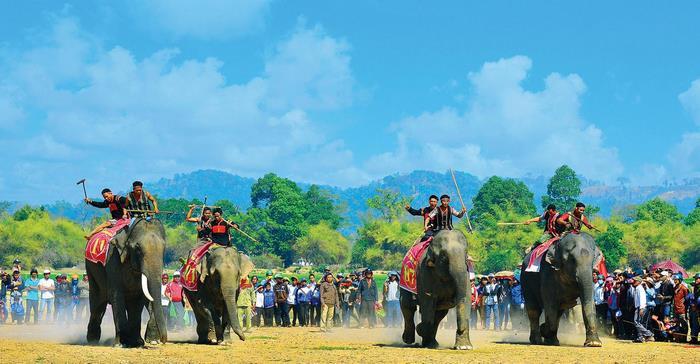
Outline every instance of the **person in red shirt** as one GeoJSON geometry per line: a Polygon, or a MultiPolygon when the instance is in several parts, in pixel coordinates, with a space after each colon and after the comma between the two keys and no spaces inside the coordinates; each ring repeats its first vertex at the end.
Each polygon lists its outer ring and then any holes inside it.
{"type": "Polygon", "coordinates": [[[589,222],[588,218],[584,214],[586,207],[582,202],[577,202],[573,211],[562,214],[558,217],[556,221],[559,226],[563,227],[565,232],[571,232],[576,234],[581,231],[582,226],[586,226],[589,230],[594,228],[589,222]]]}
{"type": "Polygon", "coordinates": [[[180,272],[176,271],[173,276],[173,280],[166,285],[165,291],[165,295],[169,300],[171,305],[174,309],[176,314],[174,320],[173,326],[175,330],[182,330],[184,326],[184,310],[183,293],[183,289],[182,285],[180,281],[180,272]]]}

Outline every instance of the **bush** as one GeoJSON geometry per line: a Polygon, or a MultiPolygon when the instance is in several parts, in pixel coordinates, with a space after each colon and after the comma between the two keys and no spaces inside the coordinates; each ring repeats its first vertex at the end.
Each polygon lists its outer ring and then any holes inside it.
{"type": "Polygon", "coordinates": [[[251,259],[256,268],[263,269],[272,269],[280,267],[283,267],[283,262],[282,258],[276,255],[270,253],[261,255],[251,256],[251,259]]]}

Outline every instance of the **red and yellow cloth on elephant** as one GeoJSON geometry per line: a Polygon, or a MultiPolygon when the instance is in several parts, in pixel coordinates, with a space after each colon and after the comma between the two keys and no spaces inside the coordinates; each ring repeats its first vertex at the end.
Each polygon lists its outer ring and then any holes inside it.
{"type": "Polygon", "coordinates": [[[417,282],[418,266],[421,259],[427,250],[433,238],[432,236],[425,240],[418,242],[411,247],[403,259],[399,285],[404,289],[417,295],[417,282]]]}
{"type": "Polygon", "coordinates": [[[211,242],[207,242],[192,250],[185,264],[180,271],[182,279],[181,280],[182,286],[189,291],[198,291],[199,276],[197,272],[197,267],[202,258],[208,252],[210,247],[215,243],[211,242]]]}
{"type": "Polygon", "coordinates": [[[540,270],[542,260],[550,246],[560,239],[559,235],[551,238],[543,243],[537,246],[532,250],[528,264],[525,270],[527,272],[539,272],[540,270]]]}
{"type": "Polygon", "coordinates": [[[88,261],[105,265],[108,254],[110,244],[109,244],[116,234],[130,224],[130,218],[116,220],[115,224],[108,228],[102,230],[92,236],[86,244],[85,257],[88,261]]]}

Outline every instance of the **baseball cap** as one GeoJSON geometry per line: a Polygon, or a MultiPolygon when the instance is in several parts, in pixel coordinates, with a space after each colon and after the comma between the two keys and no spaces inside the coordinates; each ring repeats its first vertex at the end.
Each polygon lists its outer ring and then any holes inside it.
{"type": "Polygon", "coordinates": [[[175,271],[173,275],[174,276],[180,276],[180,272],[179,271],[175,271]]]}
{"type": "Polygon", "coordinates": [[[694,279],[700,279],[700,273],[696,273],[694,276],[694,279]]]}
{"type": "Polygon", "coordinates": [[[273,274],[272,271],[268,270],[267,272],[266,270],[266,276],[271,276],[273,274]]]}
{"type": "Polygon", "coordinates": [[[43,272],[43,274],[49,274],[52,272],[48,269],[45,269],[43,272]]]}
{"type": "Polygon", "coordinates": [[[661,274],[663,276],[669,276],[669,273],[666,271],[662,271],[661,274]]]}
{"type": "Polygon", "coordinates": [[[274,277],[275,279],[279,278],[283,278],[283,276],[279,273],[275,274],[274,277]]]}

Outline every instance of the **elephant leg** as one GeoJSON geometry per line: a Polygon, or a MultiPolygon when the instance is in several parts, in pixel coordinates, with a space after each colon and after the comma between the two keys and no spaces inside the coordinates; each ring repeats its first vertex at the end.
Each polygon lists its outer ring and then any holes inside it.
{"type": "Polygon", "coordinates": [[[531,344],[536,345],[542,345],[542,335],[540,329],[540,318],[542,311],[541,307],[533,305],[526,305],[526,309],[528,317],[530,324],[530,335],[529,340],[531,344]]]}
{"type": "Polygon", "coordinates": [[[214,307],[210,307],[209,309],[213,323],[217,342],[224,342],[224,321],[220,311],[214,307]]]}
{"type": "Polygon", "coordinates": [[[470,339],[469,334],[469,323],[471,304],[470,302],[460,302],[455,308],[455,312],[457,320],[457,327],[455,343],[454,348],[458,350],[469,350],[473,349],[470,339]]]}
{"type": "Polygon", "coordinates": [[[434,327],[436,324],[436,317],[437,313],[435,300],[431,297],[427,296],[420,303],[420,311],[421,321],[417,326],[416,331],[422,338],[422,346],[427,347],[436,347],[436,343],[434,337],[434,327]]]}
{"type": "Polygon", "coordinates": [[[89,344],[98,344],[101,337],[101,323],[105,313],[108,301],[106,296],[103,291],[95,284],[92,284],[89,298],[90,316],[87,331],[87,340],[89,344]]]}
{"type": "MultiPolygon", "coordinates": [[[[602,343],[598,337],[597,328],[595,309],[593,302],[593,290],[591,284],[581,284],[579,285],[581,300],[581,306],[583,315],[583,319],[586,331],[586,338],[584,346],[589,347],[601,347],[602,343]]],[[[585,271],[577,273],[580,282],[585,282],[582,277],[588,272],[585,271]]],[[[590,277],[592,273],[588,273],[588,277],[590,277]]]]}
{"type": "Polygon", "coordinates": [[[190,301],[197,322],[197,326],[196,330],[198,335],[198,343],[203,344],[210,344],[215,342],[214,329],[214,324],[211,316],[211,312],[207,309],[204,306],[201,302],[197,300],[193,297],[190,301]]]}
{"type": "Polygon", "coordinates": [[[113,345],[124,345],[128,346],[128,326],[125,303],[123,293],[116,289],[113,289],[111,293],[112,312],[115,328],[115,337],[113,345]],[[123,339],[125,336],[127,339],[123,339]]]}
{"type": "Polygon", "coordinates": [[[422,336],[423,341],[422,343],[423,347],[434,349],[438,349],[439,345],[436,339],[436,335],[439,328],[441,322],[447,314],[449,310],[444,309],[442,310],[435,310],[435,313],[432,325],[428,326],[427,324],[425,330],[427,335],[422,336]]]}
{"type": "Polygon", "coordinates": [[[545,305],[545,322],[541,330],[545,345],[559,346],[559,341],[557,336],[558,332],[559,324],[563,311],[554,303],[549,303],[545,305]]]}
{"type": "MultiPolygon", "coordinates": [[[[159,342],[160,338],[159,337],[159,331],[157,327],[154,310],[154,306],[153,302],[148,302],[145,306],[148,312],[149,318],[146,327],[145,337],[145,341],[153,344],[159,342]]],[[[158,309],[162,309],[159,306],[158,309]]]]}
{"type": "Polygon", "coordinates": [[[404,329],[402,337],[403,342],[408,345],[412,345],[415,341],[415,332],[416,328],[414,318],[417,307],[414,300],[413,295],[409,292],[401,289],[400,298],[400,304],[402,313],[404,320],[404,329]]]}
{"type": "Polygon", "coordinates": [[[133,299],[127,300],[126,304],[127,318],[127,328],[126,335],[123,335],[125,341],[129,347],[142,347],[145,343],[140,334],[141,322],[141,314],[143,310],[143,303],[141,299],[133,299]]]}

